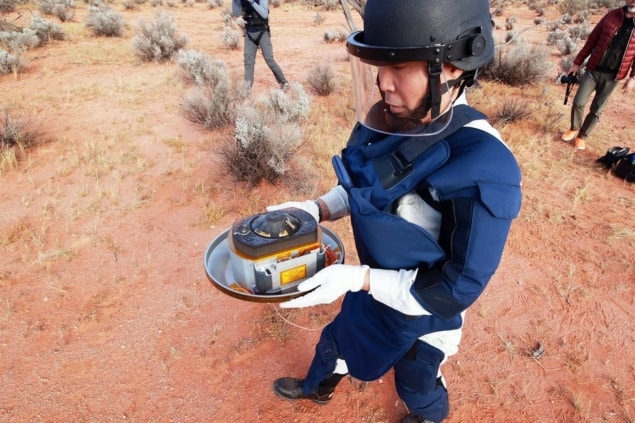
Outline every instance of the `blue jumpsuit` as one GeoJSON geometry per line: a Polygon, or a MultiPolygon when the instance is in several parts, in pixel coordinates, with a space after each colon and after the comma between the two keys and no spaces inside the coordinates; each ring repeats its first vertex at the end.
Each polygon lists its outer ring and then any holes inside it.
{"type": "Polygon", "coordinates": [[[378,174],[378,169],[390,162],[389,154],[412,138],[377,133],[359,124],[355,127],[341,158],[335,157],[334,162],[339,182],[347,192],[356,247],[361,263],[380,269],[419,269],[409,292],[429,314],[420,316],[406,315],[374,299],[371,291],[350,292],[345,295],[340,313],[322,332],[315,355],[303,386],[305,394],[316,392],[320,382],[332,375],[338,359],[345,359],[350,375],[361,380],[376,380],[393,367],[397,391],[410,410],[430,420],[440,421],[449,414],[447,393],[439,375],[439,368],[445,357],[445,352],[419,339],[428,334],[459,330],[463,324],[463,313],[481,294],[499,264],[512,220],[517,216],[521,205],[521,176],[517,162],[505,144],[490,133],[463,124],[484,117],[466,105],[454,106],[454,117],[449,129],[408,167],[407,176],[393,184],[378,174]],[[413,190],[442,215],[438,240],[424,229],[394,214],[395,200],[413,190]]]}

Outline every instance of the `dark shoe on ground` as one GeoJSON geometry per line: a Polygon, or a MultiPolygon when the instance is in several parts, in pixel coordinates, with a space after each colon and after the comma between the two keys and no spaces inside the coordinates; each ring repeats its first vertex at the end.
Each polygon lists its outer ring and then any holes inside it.
{"type": "Polygon", "coordinates": [[[401,419],[399,423],[435,423],[433,422],[425,419],[413,413],[408,415],[401,419]]]}
{"type": "Polygon", "coordinates": [[[322,405],[327,404],[331,399],[334,390],[327,391],[323,394],[313,393],[308,395],[304,395],[303,390],[303,385],[304,379],[300,379],[291,377],[282,377],[273,382],[273,391],[279,398],[287,400],[292,400],[307,399],[322,405]]]}

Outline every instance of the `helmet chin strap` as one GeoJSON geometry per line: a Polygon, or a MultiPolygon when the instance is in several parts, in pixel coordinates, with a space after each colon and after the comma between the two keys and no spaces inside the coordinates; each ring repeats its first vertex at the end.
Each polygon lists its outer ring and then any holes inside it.
{"type": "Polygon", "coordinates": [[[448,92],[452,88],[458,85],[459,91],[456,98],[460,97],[466,87],[473,85],[476,78],[476,71],[463,72],[458,78],[446,81],[443,85],[440,80],[440,72],[434,74],[430,73],[428,94],[424,98],[419,108],[416,109],[412,118],[419,120],[426,116],[429,111],[432,110],[431,116],[432,120],[436,119],[440,114],[441,97],[448,92]]]}
{"type": "Polygon", "coordinates": [[[431,117],[434,119],[439,116],[442,96],[447,91],[442,92],[441,82],[440,78],[443,68],[443,63],[437,63],[429,62],[428,66],[429,88],[429,92],[424,101],[427,101],[431,110],[431,117]]]}

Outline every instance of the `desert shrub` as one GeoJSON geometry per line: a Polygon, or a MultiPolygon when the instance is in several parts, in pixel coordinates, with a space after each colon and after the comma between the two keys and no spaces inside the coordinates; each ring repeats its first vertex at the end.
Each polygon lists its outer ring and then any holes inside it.
{"type": "Polygon", "coordinates": [[[189,91],[186,95],[181,105],[184,115],[190,120],[200,124],[209,129],[222,127],[232,122],[235,115],[234,108],[234,103],[232,99],[232,93],[229,87],[216,89],[206,86],[199,86],[189,91]]]}
{"type": "Polygon", "coordinates": [[[28,28],[32,30],[36,35],[40,41],[41,44],[44,44],[52,40],[65,40],[67,37],[65,33],[63,32],[62,27],[58,24],[36,15],[34,15],[29,23],[28,28]]]}
{"type": "Polygon", "coordinates": [[[67,22],[72,20],[75,14],[74,7],[74,0],[40,0],[39,7],[40,12],[45,15],[51,15],[55,16],[63,22],[67,22]]]}
{"type": "Polygon", "coordinates": [[[187,93],[182,103],[182,108],[185,115],[189,120],[199,123],[209,129],[222,127],[228,124],[234,119],[235,101],[237,97],[231,90],[230,80],[225,65],[221,62],[212,60],[208,55],[192,51],[181,50],[178,54],[178,60],[183,78],[194,82],[196,86],[187,93]]]}
{"type": "Polygon", "coordinates": [[[187,37],[178,33],[176,27],[174,17],[164,12],[160,11],[155,18],[146,24],[143,19],[139,20],[135,36],[132,41],[136,56],[143,61],[164,61],[171,60],[176,53],[181,49],[185,47],[188,41],[187,37]]]}
{"type": "Polygon", "coordinates": [[[497,124],[504,125],[523,119],[531,115],[530,102],[525,99],[521,99],[509,98],[505,98],[500,110],[497,111],[495,115],[494,120],[497,124]]]}
{"type": "MultiPolygon", "coordinates": [[[[11,112],[6,106],[0,114],[0,171],[4,172],[8,169],[16,166],[20,155],[26,150],[37,145],[42,142],[41,135],[41,131],[30,121],[17,116],[11,112]]],[[[0,50],[0,57],[2,52],[0,50]]]]}
{"type": "Polygon", "coordinates": [[[505,26],[506,30],[510,31],[514,29],[515,24],[517,23],[517,17],[515,16],[511,16],[506,18],[506,24],[505,26]]]}
{"type": "Polygon", "coordinates": [[[277,89],[271,89],[268,94],[261,96],[255,105],[245,101],[237,110],[234,135],[225,142],[220,151],[221,158],[231,174],[238,180],[254,185],[263,180],[275,182],[292,169],[291,163],[301,145],[303,133],[299,124],[300,119],[306,118],[309,110],[308,97],[304,92],[300,84],[294,83],[287,92],[277,89]]]}
{"type": "Polygon", "coordinates": [[[89,6],[88,13],[84,25],[87,28],[94,34],[92,35],[111,37],[118,37],[122,36],[125,25],[122,15],[118,12],[111,8],[106,6],[89,6]]]}
{"type": "Polygon", "coordinates": [[[568,28],[568,32],[572,39],[577,40],[577,39],[586,40],[590,34],[592,30],[591,25],[587,22],[585,22],[580,24],[572,26],[568,28]]]}
{"type": "Polygon", "coordinates": [[[0,0],[0,13],[10,13],[14,11],[15,11],[16,7],[17,0],[0,0]]]}
{"type": "Polygon", "coordinates": [[[327,11],[331,11],[337,9],[339,6],[339,0],[312,0],[307,1],[310,3],[315,7],[320,7],[325,10],[327,11]]]}
{"type": "Polygon", "coordinates": [[[576,24],[581,24],[588,23],[588,15],[589,11],[588,10],[584,10],[574,16],[573,21],[576,24]]]}
{"type": "Polygon", "coordinates": [[[517,31],[513,30],[505,32],[504,40],[505,44],[516,43],[518,42],[518,37],[519,35],[517,31]]]}
{"type": "Polygon", "coordinates": [[[586,11],[589,5],[589,0],[561,0],[558,4],[558,10],[564,15],[572,15],[582,11],[586,11]]]}
{"type": "Polygon", "coordinates": [[[279,89],[272,89],[259,98],[259,102],[265,110],[267,115],[274,117],[277,122],[298,122],[306,118],[310,110],[310,106],[311,100],[299,83],[293,83],[286,92],[279,89]]]}
{"type": "Polygon", "coordinates": [[[326,30],[324,34],[324,41],[328,43],[339,42],[344,42],[349,34],[345,31],[346,30],[340,29],[336,30],[326,30]]]}
{"type": "Polygon", "coordinates": [[[180,68],[182,78],[187,81],[193,82],[198,85],[205,86],[214,86],[218,85],[220,81],[228,80],[227,71],[223,62],[213,60],[208,54],[199,52],[194,50],[189,50],[181,49],[177,55],[177,62],[180,68]]]}
{"type": "Polygon", "coordinates": [[[574,56],[564,56],[560,59],[559,64],[559,68],[560,68],[562,72],[564,72],[571,68],[573,65],[574,56]]]}
{"type": "Polygon", "coordinates": [[[208,0],[207,3],[208,7],[211,9],[218,7],[222,7],[223,3],[222,0],[208,0]]]}
{"type": "Polygon", "coordinates": [[[239,21],[242,23],[242,27],[244,28],[244,21],[241,16],[235,19],[234,19],[230,10],[225,9],[220,11],[222,21],[223,21],[224,26],[227,26],[232,27],[236,26],[239,21]]]}
{"type": "Polygon", "coordinates": [[[262,180],[274,182],[290,170],[289,164],[294,157],[301,143],[302,132],[297,123],[291,123],[277,124],[274,131],[269,125],[274,121],[266,121],[260,112],[249,106],[243,106],[235,122],[235,138],[229,140],[222,146],[220,154],[232,175],[239,181],[244,181],[253,186],[262,180]]]}
{"type": "Polygon", "coordinates": [[[70,22],[74,18],[75,12],[74,8],[64,3],[59,3],[54,6],[53,11],[53,15],[57,17],[60,21],[65,22],[70,22]]]}
{"type": "Polygon", "coordinates": [[[235,50],[239,48],[240,36],[239,32],[233,29],[229,26],[225,26],[221,34],[221,38],[222,44],[231,49],[231,50],[235,50]]]}
{"type": "Polygon", "coordinates": [[[8,74],[14,72],[19,72],[23,66],[20,59],[19,55],[13,55],[4,50],[0,49],[0,74],[8,74]]]}
{"type": "Polygon", "coordinates": [[[558,28],[556,28],[551,31],[547,33],[546,40],[547,44],[550,45],[557,45],[558,41],[561,40],[567,36],[567,32],[564,31],[558,28]]]}
{"type": "Polygon", "coordinates": [[[53,6],[55,5],[55,1],[53,0],[40,0],[39,3],[39,10],[42,14],[47,15],[52,15],[53,6]]]}
{"type": "Polygon", "coordinates": [[[512,86],[516,86],[535,83],[543,79],[550,69],[549,53],[545,48],[538,46],[528,46],[525,44],[521,43],[510,48],[504,49],[499,49],[493,60],[483,70],[482,75],[484,79],[499,81],[512,86]]]}
{"type": "Polygon", "coordinates": [[[566,56],[572,54],[577,48],[577,43],[567,35],[565,37],[557,41],[557,47],[559,51],[562,56],[566,56]]]}
{"type": "Polygon", "coordinates": [[[0,32],[0,44],[11,50],[14,54],[18,54],[36,46],[40,45],[40,40],[34,31],[26,27],[22,32],[0,32]]]}
{"type": "Polygon", "coordinates": [[[308,82],[311,86],[319,95],[326,96],[335,90],[335,74],[330,63],[318,63],[310,70],[307,78],[308,82]]]}
{"type": "Polygon", "coordinates": [[[549,21],[545,22],[545,27],[548,31],[552,32],[551,31],[561,30],[567,25],[565,25],[559,20],[552,20],[554,21],[549,21]]]}
{"type": "Polygon", "coordinates": [[[139,9],[139,5],[136,1],[132,0],[124,0],[122,3],[123,6],[125,10],[137,10],[139,9]]]}

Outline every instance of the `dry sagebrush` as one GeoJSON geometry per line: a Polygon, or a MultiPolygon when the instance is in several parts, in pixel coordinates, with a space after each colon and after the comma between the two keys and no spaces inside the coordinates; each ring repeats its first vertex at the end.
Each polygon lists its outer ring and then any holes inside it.
{"type": "Polygon", "coordinates": [[[88,14],[84,23],[85,27],[89,29],[93,35],[109,37],[118,37],[122,36],[125,25],[124,19],[120,13],[109,7],[101,5],[99,6],[90,6],[88,10],[88,14]]]}
{"type": "Polygon", "coordinates": [[[7,170],[16,166],[20,155],[28,149],[42,143],[42,135],[37,125],[27,119],[18,116],[7,107],[5,107],[0,114],[0,172],[4,172],[7,170]]]}
{"type": "Polygon", "coordinates": [[[188,38],[177,31],[175,20],[173,16],[161,11],[155,17],[147,23],[142,19],[138,20],[138,25],[136,29],[136,34],[132,41],[136,56],[143,61],[151,61],[160,62],[172,60],[179,50],[186,47],[188,42],[188,38]]]}
{"type": "Polygon", "coordinates": [[[226,140],[220,151],[221,158],[230,172],[237,180],[246,182],[252,186],[263,180],[274,183],[290,171],[302,141],[303,133],[299,123],[307,117],[310,110],[310,98],[299,83],[295,83],[285,92],[279,89],[273,89],[253,103],[246,101],[238,107],[234,135],[226,140]]]}
{"type": "Polygon", "coordinates": [[[180,67],[182,78],[186,81],[194,83],[195,87],[187,93],[182,103],[182,109],[186,117],[191,121],[202,124],[206,129],[219,128],[231,123],[235,115],[236,94],[232,91],[229,77],[224,63],[220,61],[214,61],[209,55],[192,50],[180,50],[177,56],[177,61],[180,67]]]}

